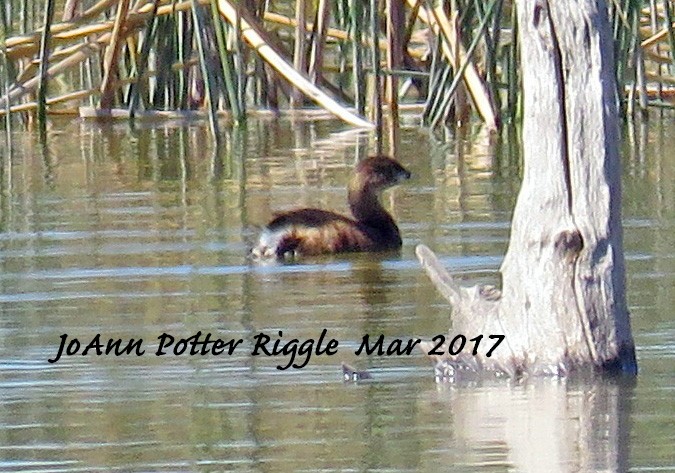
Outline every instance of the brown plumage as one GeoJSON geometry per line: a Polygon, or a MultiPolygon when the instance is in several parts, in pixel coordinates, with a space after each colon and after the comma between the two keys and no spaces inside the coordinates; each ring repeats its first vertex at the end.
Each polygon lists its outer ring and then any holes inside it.
{"type": "Polygon", "coordinates": [[[374,156],[364,160],[357,165],[349,184],[348,199],[353,218],[324,210],[311,208],[294,210],[277,215],[267,226],[261,234],[258,245],[252,250],[254,256],[260,258],[284,258],[287,254],[308,255],[362,251],[379,251],[397,249],[402,245],[399,229],[390,214],[382,207],[379,198],[382,191],[410,178],[410,172],[394,160],[385,156],[374,156]]]}

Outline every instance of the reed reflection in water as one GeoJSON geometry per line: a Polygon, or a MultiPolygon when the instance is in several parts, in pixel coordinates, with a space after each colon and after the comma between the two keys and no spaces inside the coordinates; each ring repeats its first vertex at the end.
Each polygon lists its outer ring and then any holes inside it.
{"type": "Polygon", "coordinates": [[[126,125],[98,125],[87,122],[55,124],[46,151],[29,134],[15,133],[11,149],[4,143],[0,192],[0,469],[13,471],[184,470],[297,471],[301,470],[474,471],[609,471],[675,469],[672,453],[673,322],[671,317],[673,277],[673,167],[671,134],[659,130],[626,152],[625,195],[626,246],[631,307],[642,372],[636,384],[607,379],[533,380],[518,384],[507,380],[436,387],[429,365],[419,356],[355,356],[364,334],[405,339],[446,333],[450,309],[432,288],[413,257],[414,246],[422,240],[444,257],[443,262],[471,283],[499,283],[497,271],[507,243],[511,211],[519,184],[518,160],[504,147],[491,148],[475,137],[447,149],[411,128],[403,131],[398,158],[412,170],[413,181],[386,194],[384,201],[399,223],[405,241],[400,254],[325,257],[267,266],[254,265],[246,256],[251,243],[272,212],[311,205],[346,212],[345,186],[354,163],[372,148],[368,135],[341,131],[336,122],[252,122],[247,130],[226,131],[218,154],[205,145],[208,131],[196,125],[131,129],[126,125]],[[316,339],[323,329],[340,343],[336,356],[314,356],[303,370],[276,370],[288,357],[251,356],[255,334],[283,332],[283,339],[316,339]],[[144,339],[144,356],[67,356],[49,365],[64,332],[86,344],[99,332],[103,338],[144,339]],[[164,331],[179,339],[200,332],[224,339],[245,340],[230,356],[154,356],[159,337],[164,331]],[[340,361],[372,371],[373,382],[343,384],[340,361]]]}

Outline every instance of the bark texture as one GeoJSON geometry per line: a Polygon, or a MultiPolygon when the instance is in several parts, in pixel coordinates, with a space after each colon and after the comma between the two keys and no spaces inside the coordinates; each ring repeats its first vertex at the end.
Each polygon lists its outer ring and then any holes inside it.
{"type": "Polygon", "coordinates": [[[426,247],[418,247],[418,257],[436,285],[453,306],[453,333],[463,333],[470,337],[480,334],[505,334],[507,339],[489,358],[483,356],[435,357],[437,375],[456,378],[459,368],[472,371],[490,369],[512,375],[524,373],[561,375],[582,366],[636,373],[637,368],[626,300],[622,228],[618,117],[613,61],[613,44],[605,2],[601,0],[581,0],[565,2],[542,0],[521,0],[517,4],[522,66],[524,110],[523,127],[524,174],[522,186],[514,212],[509,247],[501,268],[502,290],[482,287],[460,288],[426,247]]]}

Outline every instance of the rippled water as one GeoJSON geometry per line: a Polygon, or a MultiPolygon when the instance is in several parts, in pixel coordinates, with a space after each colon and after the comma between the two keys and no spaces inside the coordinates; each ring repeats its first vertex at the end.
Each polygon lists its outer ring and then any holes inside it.
{"type": "Polygon", "coordinates": [[[458,146],[440,147],[415,128],[404,130],[398,157],[413,171],[413,180],[384,195],[400,225],[405,242],[400,254],[323,257],[280,265],[253,265],[246,255],[258,229],[275,211],[310,205],[345,211],[345,185],[354,162],[372,146],[366,135],[344,130],[337,122],[252,122],[246,132],[227,132],[224,152],[212,154],[204,127],[175,125],[131,130],[125,125],[103,126],[78,121],[54,125],[46,152],[26,133],[14,133],[10,153],[3,143],[0,206],[0,471],[88,471],[107,468],[125,471],[227,470],[260,471],[374,470],[379,471],[675,471],[674,367],[675,128],[668,122],[652,122],[644,140],[625,146],[624,213],[629,296],[641,372],[635,384],[612,380],[535,380],[521,385],[505,381],[457,386],[436,386],[430,366],[419,356],[355,355],[364,336],[409,339],[447,332],[449,309],[430,284],[414,258],[414,245],[423,241],[444,257],[442,262],[470,283],[498,282],[497,270],[508,241],[510,215],[518,187],[518,161],[505,150],[494,153],[477,136],[458,146]],[[340,344],[336,356],[313,355],[304,369],[276,370],[289,356],[252,355],[258,333],[286,341],[317,339],[323,330],[340,344]],[[226,340],[243,340],[231,355],[155,355],[164,332],[179,341],[199,333],[226,340]],[[104,346],[109,339],[143,339],[144,355],[66,355],[53,365],[63,333],[82,342],[79,353],[99,333],[104,346]],[[343,384],[340,362],[371,370],[375,380],[359,384],[343,384]]]}

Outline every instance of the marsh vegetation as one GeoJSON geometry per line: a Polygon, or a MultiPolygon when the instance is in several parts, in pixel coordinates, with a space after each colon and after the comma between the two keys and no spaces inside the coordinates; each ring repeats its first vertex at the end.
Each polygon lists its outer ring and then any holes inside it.
{"type": "MultiPolygon", "coordinates": [[[[423,125],[442,134],[478,117],[490,131],[517,120],[521,109],[518,36],[513,2],[503,0],[435,2],[428,0],[290,0],[273,2],[264,0],[6,0],[0,10],[0,115],[20,117],[23,123],[44,125],[47,114],[62,113],[86,117],[111,117],[128,119],[151,117],[208,118],[215,138],[222,117],[239,124],[253,113],[307,113],[317,107],[353,125],[375,128],[380,148],[384,129],[395,141],[401,109],[412,109],[423,125]]],[[[615,41],[616,73],[624,114],[653,107],[671,107],[675,39],[671,1],[610,2],[610,16],[615,41]]],[[[8,127],[20,120],[4,120],[8,127]]]]}

